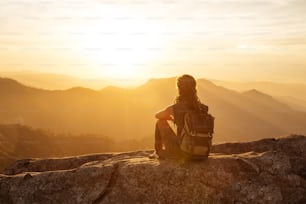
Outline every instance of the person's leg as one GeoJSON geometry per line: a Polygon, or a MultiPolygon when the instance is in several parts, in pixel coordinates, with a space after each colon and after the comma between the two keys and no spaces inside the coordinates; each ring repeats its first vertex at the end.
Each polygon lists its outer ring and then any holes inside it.
{"type": "Polygon", "coordinates": [[[179,145],[178,137],[170,126],[167,120],[158,120],[156,124],[155,137],[155,148],[158,155],[158,151],[162,151],[164,146],[164,148],[165,154],[171,156],[178,156],[180,150],[179,145]]]}
{"type": "Polygon", "coordinates": [[[162,139],[160,131],[158,127],[158,123],[156,123],[155,130],[155,150],[158,155],[162,150],[163,146],[162,139]]]}

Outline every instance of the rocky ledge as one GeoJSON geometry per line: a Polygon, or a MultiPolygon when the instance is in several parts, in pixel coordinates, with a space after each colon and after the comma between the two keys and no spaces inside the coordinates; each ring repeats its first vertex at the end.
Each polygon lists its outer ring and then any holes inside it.
{"type": "Polygon", "coordinates": [[[306,136],[293,135],[286,137],[260,140],[252,142],[240,143],[229,143],[214,145],[213,152],[209,158],[200,162],[149,159],[148,155],[153,151],[143,151],[113,154],[97,154],[66,158],[30,159],[17,161],[0,174],[0,203],[306,203],[306,136]]]}

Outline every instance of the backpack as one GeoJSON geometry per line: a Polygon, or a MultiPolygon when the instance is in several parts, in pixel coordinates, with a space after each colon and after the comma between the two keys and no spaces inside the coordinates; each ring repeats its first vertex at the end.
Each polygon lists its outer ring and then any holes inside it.
{"type": "Polygon", "coordinates": [[[195,111],[187,111],[184,116],[184,123],[180,139],[180,148],[189,159],[198,159],[207,158],[210,152],[214,130],[214,117],[206,112],[202,111],[199,112],[195,111]]]}

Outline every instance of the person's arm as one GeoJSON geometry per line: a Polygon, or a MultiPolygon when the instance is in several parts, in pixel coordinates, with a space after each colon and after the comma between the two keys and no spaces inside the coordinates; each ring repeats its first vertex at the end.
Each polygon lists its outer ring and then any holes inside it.
{"type": "Polygon", "coordinates": [[[170,106],[169,106],[163,110],[159,111],[155,114],[155,117],[158,119],[169,120],[173,120],[173,109],[172,105],[170,106]]]}

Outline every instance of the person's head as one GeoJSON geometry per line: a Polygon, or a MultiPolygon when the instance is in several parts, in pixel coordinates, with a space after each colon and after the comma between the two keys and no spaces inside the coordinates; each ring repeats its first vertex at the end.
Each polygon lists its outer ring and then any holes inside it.
{"type": "Polygon", "coordinates": [[[190,75],[185,74],[185,75],[180,76],[177,80],[177,86],[179,94],[180,95],[176,98],[176,102],[179,103],[181,102],[186,103],[194,107],[197,106],[198,106],[199,100],[197,95],[196,84],[196,80],[190,75]]]}

